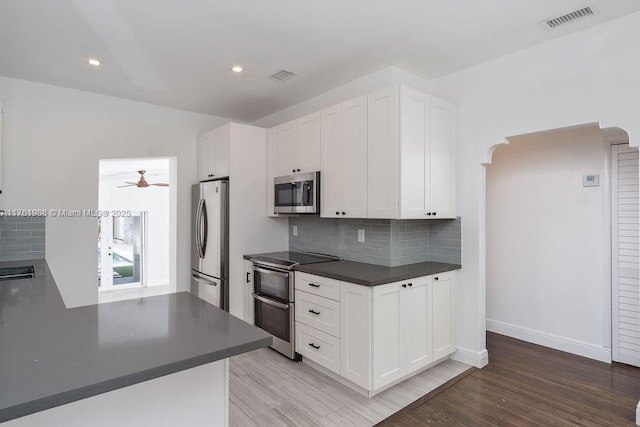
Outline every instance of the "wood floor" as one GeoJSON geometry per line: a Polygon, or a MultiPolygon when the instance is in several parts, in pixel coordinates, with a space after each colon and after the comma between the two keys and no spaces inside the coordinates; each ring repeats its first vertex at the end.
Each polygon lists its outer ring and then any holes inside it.
{"type": "Polygon", "coordinates": [[[635,409],[640,399],[640,369],[618,364],[610,365],[527,343],[488,332],[487,339],[490,361],[488,366],[469,375],[457,383],[413,408],[403,411],[378,425],[385,426],[419,426],[423,425],[480,426],[536,425],[549,426],[579,425],[588,426],[635,426],[635,409]]]}
{"type": "Polygon", "coordinates": [[[448,360],[369,399],[361,395],[303,363],[291,361],[270,349],[262,349],[230,358],[230,382],[230,425],[240,427],[263,426],[371,426],[385,419],[451,379],[466,371],[470,366],[452,360],[448,360]]]}

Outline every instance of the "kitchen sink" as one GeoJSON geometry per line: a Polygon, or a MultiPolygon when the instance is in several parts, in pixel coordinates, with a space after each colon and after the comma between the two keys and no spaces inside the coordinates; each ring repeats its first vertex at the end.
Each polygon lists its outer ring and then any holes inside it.
{"type": "Polygon", "coordinates": [[[23,279],[34,278],[34,270],[33,266],[22,266],[20,267],[16,267],[0,268],[0,281],[12,280],[23,279]]]}

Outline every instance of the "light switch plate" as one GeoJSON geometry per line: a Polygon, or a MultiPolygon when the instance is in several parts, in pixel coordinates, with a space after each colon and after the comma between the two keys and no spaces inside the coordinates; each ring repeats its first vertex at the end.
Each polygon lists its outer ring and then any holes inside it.
{"type": "Polygon", "coordinates": [[[365,242],[365,230],[363,229],[358,229],[358,236],[357,241],[360,242],[365,242]]]}
{"type": "Polygon", "coordinates": [[[598,187],[599,185],[599,174],[587,174],[583,175],[583,187],[598,187]]]}
{"type": "Polygon", "coordinates": [[[292,230],[293,236],[298,236],[298,227],[297,225],[293,225],[292,230]]]}

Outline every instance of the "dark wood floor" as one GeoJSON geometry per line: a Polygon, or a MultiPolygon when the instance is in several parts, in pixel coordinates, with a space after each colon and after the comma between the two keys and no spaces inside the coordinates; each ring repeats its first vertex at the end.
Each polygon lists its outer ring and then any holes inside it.
{"type": "Polygon", "coordinates": [[[379,425],[390,426],[450,425],[457,426],[484,426],[533,425],[552,426],[573,425],[596,426],[635,426],[635,409],[640,399],[640,369],[618,364],[610,365],[524,342],[488,332],[487,340],[490,362],[484,369],[475,371],[457,383],[432,397],[427,395],[427,401],[394,415],[379,425]]]}

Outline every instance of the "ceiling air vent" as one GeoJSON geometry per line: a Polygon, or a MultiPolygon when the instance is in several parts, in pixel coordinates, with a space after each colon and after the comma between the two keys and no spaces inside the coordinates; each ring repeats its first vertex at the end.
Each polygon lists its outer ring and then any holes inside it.
{"type": "Polygon", "coordinates": [[[287,80],[295,76],[296,74],[290,71],[284,70],[284,69],[279,71],[268,77],[270,79],[275,81],[282,82],[287,80]]]}
{"type": "Polygon", "coordinates": [[[555,28],[559,26],[590,15],[593,15],[594,13],[590,7],[586,7],[581,9],[574,11],[558,17],[547,19],[541,22],[541,24],[548,28],[555,28]]]}

